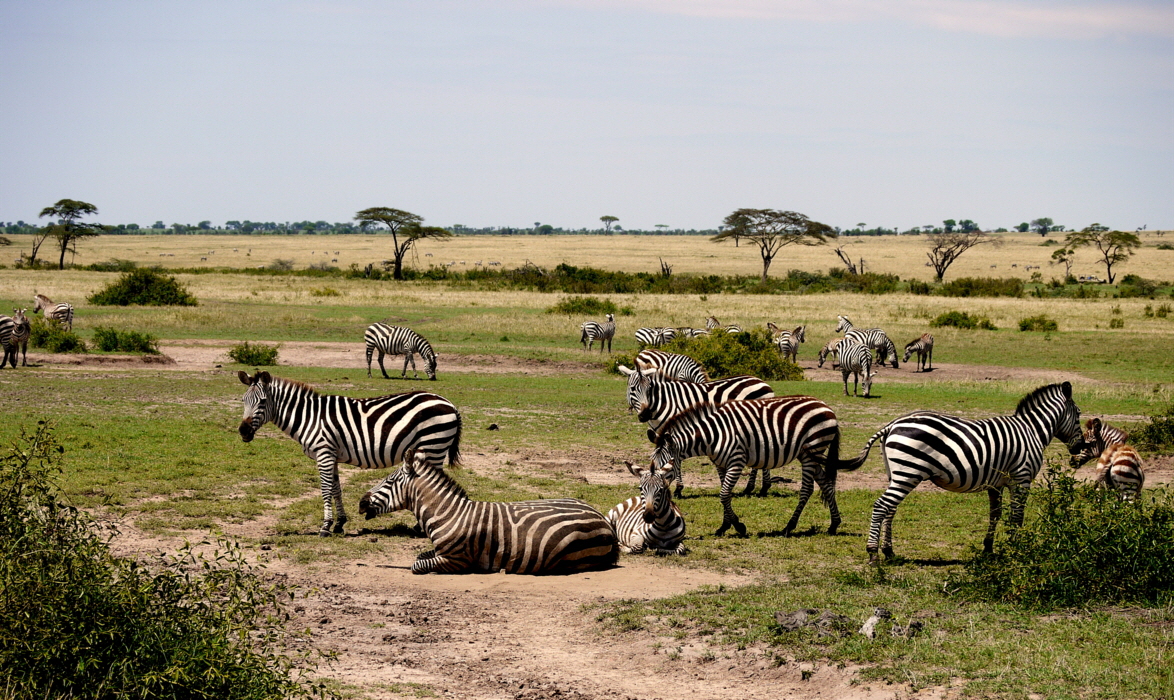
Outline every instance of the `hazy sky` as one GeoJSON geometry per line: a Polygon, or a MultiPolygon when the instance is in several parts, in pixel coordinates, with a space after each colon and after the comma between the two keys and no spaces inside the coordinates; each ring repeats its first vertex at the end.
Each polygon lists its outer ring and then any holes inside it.
{"type": "Polygon", "coordinates": [[[991,229],[1046,215],[1071,228],[1097,221],[1118,228],[1174,228],[1174,4],[1167,2],[1055,2],[1008,0],[674,0],[422,2],[60,2],[0,0],[0,221],[34,220],[40,209],[66,196],[97,204],[102,223],[348,220],[362,207],[387,206],[410,210],[436,225],[597,227],[599,215],[616,215],[624,227],[712,228],[739,206],[792,209],[832,225],[912,226],[968,217],[991,229]]]}

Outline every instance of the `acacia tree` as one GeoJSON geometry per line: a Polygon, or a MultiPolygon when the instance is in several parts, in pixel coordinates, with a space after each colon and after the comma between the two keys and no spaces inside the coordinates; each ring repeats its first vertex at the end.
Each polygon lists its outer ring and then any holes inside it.
{"type": "Polygon", "coordinates": [[[774,258],[783,247],[793,244],[814,246],[824,244],[827,238],[834,238],[838,235],[834,229],[825,224],[808,219],[805,215],[791,211],[778,211],[770,209],[752,209],[744,208],[735,211],[724,219],[724,226],[721,232],[711,238],[712,242],[743,239],[751,241],[758,246],[763,263],[761,282],[767,282],[769,268],[774,258]]]}
{"type": "MultiPolygon", "coordinates": [[[[44,208],[38,217],[54,217],[58,222],[47,227],[47,235],[52,235],[57,241],[60,247],[59,269],[64,269],[64,259],[66,252],[72,250],[76,253],[76,241],[99,236],[104,229],[100,224],[79,222],[81,217],[98,213],[97,206],[78,200],[62,199],[52,206],[44,208]]],[[[36,249],[32,255],[35,263],[36,249]]]]}
{"type": "Polygon", "coordinates": [[[927,255],[931,264],[935,270],[936,281],[942,282],[945,273],[955,260],[972,247],[997,240],[983,232],[977,231],[961,231],[934,233],[928,236],[928,240],[931,248],[927,255]]]}
{"type": "Polygon", "coordinates": [[[600,217],[600,221],[604,223],[606,232],[610,233],[612,225],[619,220],[618,217],[613,216],[609,215],[605,215],[600,217]]]}
{"type": "Polygon", "coordinates": [[[1065,241],[1068,247],[1074,249],[1091,245],[1097,249],[1106,268],[1108,283],[1112,284],[1114,280],[1113,265],[1127,261],[1141,245],[1140,239],[1135,233],[1118,231],[1110,231],[1109,228],[1098,223],[1095,223],[1078,232],[1071,232],[1066,236],[1065,241]]]}
{"type": "Polygon", "coordinates": [[[1063,264],[1065,267],[1065,281],[1071,276],[1071,268],[1074,262],[1075,249],[1063,246],[1052,252],[1050,264],[1063,264]]]}
{"type": "Polygon", "coordinates": [[[443,228],[422,226],[423,217],[406,211],[384,207],[374,207],[359,211],[354,218],[359,224],[361,229],[379,231],[385,230],[391,233],[393,240],[393,256],[394,260],[393,279],[403,280],[402,265],[404,257],[419,240],[427,238],[444,239],[454,237],[451,232],[443,228]]]}
{"type": "Polygon", "coordinates": [[[1042,237],[1046,237],[1047,235],[1052,229],[1054,221],[1048,217],[1041,217],[1031,221],[1030,226],[1042,237]]]}

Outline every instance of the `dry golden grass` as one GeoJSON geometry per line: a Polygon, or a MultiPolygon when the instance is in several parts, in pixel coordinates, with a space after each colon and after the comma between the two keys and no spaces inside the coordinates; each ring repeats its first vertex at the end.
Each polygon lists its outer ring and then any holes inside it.
{"type": "MultiPolygon", "coordinates": [[[[517,267],[529,261],[547,268],[561,263],[615,270],[657,272],[661,257],[679,273],[757,275],[762,269],[757,249],[751,245],[713,244],[705,236],[593,236],[463,236],[443,241],[423,241],[410,263],[418,267],[455,261],[454,270],[474,269],[476,262],[500,261],[503,267],[517,267]]],[[[298,269],[325,262],[345,268],[353,263],[363,265],[390,257],[390,237],[369,235],[283,236],[136,235],[132,236],[105,236],[82,242],[75,263],[84,265],[116,258],[165,267],[254,267],[268,265],[276,259],[292,260],[298,269]]],[[[947,274],[947,280],[964,276],[1031,277],[1024,265],[1040,265],[1044,279],[1061,275],[1063,269],[1048,265],[1053,247],[1044,247],[1036,234],[1000,234],[1003,246],[984,245],[965,253],[947,274]]],[[[869,271],[897,274],[904,279],[932,280],[933,270],[926,266],[927,239],[921,236],[840,238],[854,260],[864,257],[869,271]]],[[[1150,279],[1168,280],[1174,262],[1174,250],[1157,250],[1156,244],[1174,241],[1174,235],[1159,237],[1152,231],[1142,235],[1144,250],[1119,269],[1121,274],[1134,273],[1150,279]]],[[[786,248],[772,265],[772,275],[784,275],[788,269],[821,270],[842,265],[829,246],[786,248]]],[[[1079,252],[1073,274],[1105,274],[1090,251],[1079,252]]],[[[28,236],[13,236],[12,253],[28,249],[28,236]]]]}

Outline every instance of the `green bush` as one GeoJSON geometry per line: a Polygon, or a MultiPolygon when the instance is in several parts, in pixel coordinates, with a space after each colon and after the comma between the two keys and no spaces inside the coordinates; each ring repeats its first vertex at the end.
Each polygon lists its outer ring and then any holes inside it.
{"type": "Polygon", "coordinates": [[[1017,278],[981,278],[963,277],[939,286],[935,291],[937,295],[956,297],[996,297],[1000,296],[1019,297],[1023,296],[1024,284],[1022,280],[1017,278]]]}
{"type": "Polygon", "coordinates": [[[979,555],[966,566],[964,574],[953,576],[949,586],[968,596],[984,600],[1008,602],[1035,609],[1129,603],[1152,603],[1169,601],[1174,585],[1174,503],[1168,490],[1149,490],[1136,502],[1122,502],[1115,493],[1076,482],[1057,462],[1050,466],[1043,487],[1032,488],[1025,525],[1016,532],[1001,534],[991,555],[979,555]]]}
{"type": "Polygon", "coordinates": [[[569,316],[601,316],[609,314],[624,316],[631,316],[635,314],[631,307],[617,307],[612,301],[605,299],[600,299],[593,297],[572,296],[564,298],[545,311],[549,314],[565,314],[569,316]]]}
{"type": "Polygon", "coordinates": [[[1118,289],[1118,298],[1153,298],[1155,295],[1159,286],[1157,282],[1144,279],[1137,275],[1133,274],[1129,274],[1124,276],[1121,280],[1118,289]]]}
{"type": "Polygon", "coordinates": [[[1131,440],[1136,446],[1149,451],[1167,454],[1174,453],[1174,404],[1170,404],[1162,413],[1151,416],[1148,423],[1137,428],[1131,432],[1131,440]]]}
{"type": "Polygon", "coordinates": [[[1058,323],[1045,315],[1041,314],[1036,316],[1026,318],[1019,320],[1019,331],[1042,331],[1049,332],[1058,330],[1058,323]]]}
{"type": "Polygon", "coordinates": [[[0,668],[5,699],[36,700],[49,697],[106,698],[220,698],[245,700],[316,696],[322,691],[305,684],[302,669],[314,666],[314,657],[286,655],[295,637],[284,630],[285,604],[294,590],[265,584],[237,546],[223,543],[208,557],[194,554],[190,547],[148,565],[114,556],[108,548],[109,526],[62,501],[56,484],[64,451],[45,422],[31,434],[24,431],[0,459],[0,668]]]}
{"type": "Polygon", "coordinates": [[[83,353],[87,351],[86,343],[76,334],[67,330],[56,322],[47,322],[41,316],[30,317],[30,331],[29,344],[34,348],[43,349],[51,353],[83,353]]]}
{"type": "Polygon", "coordinates": [[[336,289],[329,287],[324,287],[320,288],[312,288],[310,291],[311,296],[318,297],[336,297],[341,296],[341,293],[336,289]]]}
{"type": "Polygon", "coordinates": [[[150,354],[159,354],[157,338],[151,334],[134,331],[120,331],[111,328],[97,327],[93,335],[93,341],[97,349],[106,352],[124,352],[150,354]]]}
{"type": "Polygon", "coordinates": [[[110,260],[87,265],[83,268],[90,271],[107,272],[127,272],[136,269],[138,264],[133,261],[113,258],[110,260]]]}
{"type": "Polygon", "coordinates": [[[232,347],[228,353],[230,359],[239,364],[255,366],[271,366],[277,364],[279,346],[271,346],[260,344],[251,344],[246,341],[232,347]]]}
{"type": "Polygon", "coordinates": [[[91,304],[112,306],[143,305],[158,306],[167,305],[196,306],[198,302],[175,278],[147,269],[136,269],[121,275],[119,279],[88,298],[91,304]]]}
{"type": "Polygon", "coordinates": [[[928,324],[932,327],[954,327],[971,330],[973,329],[998,330],[988,318],[975,315],[973,316],[966,312],[950,311],[939,315],[928,324]]]}
{"type": "Polygon", "coordinates": [[[716,332],[694,339],[678,338],[662,347],[664,351],[686,355],[696,360],[705,368],[711,379],[717,379],[740,375],[750,375],[765,380],[779,380],[798,381],[804,379],[803,369],[783,358],[766,329],[755,329],[749,332],[737,333],[716,332]]]}
{"type": "Polygon", "coordinates": [[[928,283],[916,280],[910,280],[908,283],[908,288],[910,293],[916,295],[929,295],[932,291],[932,286],[928,283]]]}
{"type": "Polygon", "coordinates": [[[1109,324],[1109,329],[1120,329],[1124,328],[1124,319],[1120,318],[1111,318],[1109,324]]]}

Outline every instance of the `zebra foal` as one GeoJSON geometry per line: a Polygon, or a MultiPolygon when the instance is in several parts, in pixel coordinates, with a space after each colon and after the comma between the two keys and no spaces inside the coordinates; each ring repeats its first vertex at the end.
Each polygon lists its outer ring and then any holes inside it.
{"type": "Polygon", "coordinates": [[[264,370],[252,376],[241,370],[237,378],[248,387],[243,399],[243,418],[238,430],[244,443],[250,442],[265,423],[271,422],[301,444],[305,454],[317,462],[324,512],[320,535],[343,532],[346,519],[337,467],[340,462],[364,468],[392,468],[410,451],[414,450],[417,460],[439,467],[446,461],[458,465],[460,458],[461,416],[453,404],[439,395],[417,391],[365,399],[319,394],[309,386],[297,381],[273,377],[264,370]]]}
{"type": "Polygon", "coordinates": [[[914,352],[917,352],[917,371],[932,371],[932,359],[934,338],[930,333],[926,333],[918,338],[908,343],[905,347],[905,351],[903,361],[907,363],[914,352]],[[928,369],[925,368],[928,361],[928,369]]]}
{"type": "Polygon", "coordinates": [[[566,573],[609,567],[617,561],[619,552],[613,527],[604,516],[585,502],[575,499],[555,499],[506,503],[472,501],[461,486],[437,465],[408,453],[403,465],[361,498],[358,510],[369,520],[384,513],[400,510],[411,511],[435,546],[434,550],[420,554],[412,566],[413,574],[440,573],[458,573],[471,571],[534,574],[566,573]]]}
{"type": "Polygon", "coordinates": [[[831,368],[836,369],[839,364],[839,348],[844,339],[842,338],[831,338],[818,353],[818,367],[821,368],[830,354],[832,360],[831,368]]]}
{"type": "Polygon", "coordinates": [[[606,320],[603,324],[593,321],[584,322],[581,326],[581,343],[586,351],[592,349],[594,342],[599,341],[601,345],[601,354],[604,350],[604,345],[606,341],[608,353],[610,351],[616,328],[613,314],[606,314],[606,320]]]}
{"type": "Polygon", "coordinates": [[[866,547],[871,563],[879,563],[878,547],[885,557],[893,557],[891,526],[898,506],[923,481],[927,480],[944,489],[955,493],[988,492],[990,506],[988,530],[983,542],[985,552],[992,552],[994,532],[1002,511],[1002,489],[1009,488],[1011,492],[1011,527],[1018,527],[1022,522],[1029,487],[1042,466],[1044,448],[1056,437],[1066,444],[1070,454],[1076,454],[1085,447],[1079,419],[1080,412],[1072,397],[1071,382],[1039,387],[1020,401],[1013,415],[974,420],[928,411],[918,411],[894,420],[875,433],[867,442],[858,459],[865,459],[873,444],[879,440],[889,479],[888,487],[874,504],[866,547]]]}
{"type": "Polygon", "coordinates": [[[0,370],[10,361],[13,368],[17,367],[17,354],[23,353],[22,366],[27,366],[27,346],[31,331],[30,323],[25,315],[25,309],[14,309],[14,317],[0,316],[0,345],[3,349],[3,358],[0,362],[0,370]]]}
{"type": "Polygon", "coordinates": [[[33,315],[43,312],[45,320],[52,320],[72,330],[72,323],[74,315],[74,307],[68,303],[55,303],[43,294],[35,294],[34,298],[33,315]]]}
{"type": "Polygon", "coordinates": [[[1091,418],[1086,424],[1085,438],[1089,445],[1086,449],[1072,458],[1072,466],[1077,467],[1089,460],[1084,455],[1098,456],[1094,481],[1095,485],[1118,491],[1122,500],[1131,501],[1135,500],[1143,486],[1145,477],[1141,458],[1134,448],[1124,443],[1128,436],[1124,431],[1104,423],[1098,418],[1091,418]]]}
{"type": "Polygon", "coordinates": [[[1128,443],[1128,433],[1097,418],[1091,418],[1086,421],[1084,433],[1085,447],[1078,453],[1071,457],[1070,466],[1074,469],[1082,466],[1089,461],[1098,458],[1107,446],[1114,443],[1128,443]]]}
{"type": "Polygon", "coordinates": [[[364,335],[366,346],[367,377],[371,377],[371,364],[373,353],[378,350],[378,362],[384,378],[390,378],[384,367],[384,355],[404,355],[404,366],[400,377],[406,377],[406,371],[410,361],[415,378],[419,376],[413,356],[418,353],[425,364],[425,371],[430,380],[436,381],[436,374],[438,355],[427,340],[411,329],[382,323],[375,323],[367,328],[364,335]]]}
{"type": "Polygon", "coordinates": [[[669,469],[639,468],[630,462],[626,462],[628,470],[639,479],[640,495],[632,497],[610,509],[606,518],[614,529],[621,553],[636,554],[648,551],[658,554],[688,554],[684,541],[686,524],[679,507],[673,502],[666,478],[669,469]]]}

